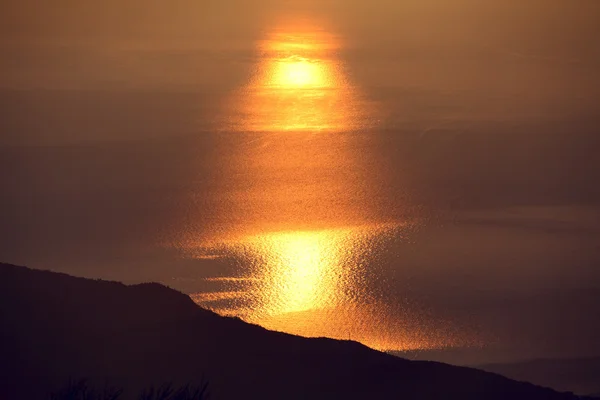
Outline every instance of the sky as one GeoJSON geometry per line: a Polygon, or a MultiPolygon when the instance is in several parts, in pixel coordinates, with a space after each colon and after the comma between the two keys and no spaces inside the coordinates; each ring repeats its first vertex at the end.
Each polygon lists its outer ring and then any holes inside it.
{"type": "MultiPolygon", "coordinates": [[[[429,336],[443,345],[490,347],[481,362],[549,355],[568,356],[599,354],[600,327],[591,314],[600,306],[600,210],[599,65],[600,4],[596,0],[483,2],[474,0],[344,1],[70,1],[40,2],[8,0],[0,5],[0,186],[0,253],[3,261],[80,275],[132,282],[158,280],[191,294],[213,289],[210,279],[244,271],[243,261],[257,263],[251,242],[241,240],[243,251],[234,246],[221,258],[206,250],[206,245],[234,233],[260,239],[280,230],[334,231],[373,225],[395,226],[393,233],[375,240],[372,252],[355,251],[366,269],[361,277],[373,300],[381,326],[393,323],[386,313],[403,316],[415,342],[429,336]],[[290,103],[289,82],[277,78],[278,46],[292,40],[318,43],[307,64],[291,64],[292,84],[325,85],[321,103],[290,103]],[[281,136],[290,119],[299,119],[305,133],[281,136]],[[324,66],[306,79],[306,65],[324,66]],[[467,338],[463,342],[439,339],[443,334],[467,338]],[[307,132],[319,125],[333,132],[307,132]]],[[[356,298],[366,305],[362,291],[356,298]]]]}

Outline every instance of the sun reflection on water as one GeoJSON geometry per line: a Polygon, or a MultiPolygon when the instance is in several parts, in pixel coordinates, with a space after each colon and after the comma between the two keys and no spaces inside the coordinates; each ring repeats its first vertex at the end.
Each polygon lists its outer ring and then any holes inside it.
{"type": "Polygon", "coordinates": [[[306,58],[294,56],[284,61],[279,62],[273,74],[271,86],[288,89],[295,88],[315,88],[324,87],[326,83],[326,78],[322,66],[306,58]]]}
{"type": "Polygon", "coordinates": [[[343,230],[304,231],[272,233],[251,237],[243,242],[244,250],[251,260],[256,275],[261,277],[259,300],[261,313],[271,316],[330,307],[343,300],[341,296],[351,287],[353,275],[346,264],[351,252],[358,250],[359,240],[349,229],[343,230]]]}
{"type": "Polygon", "coordinates": [[[312,231],[293,231],[265,233],[211,245],[199,250],[199,254],[216,251],[239,261],[244,276],[215,278],[221,282],[222,291],[191,295],[196,302],[221,314],[236,316],[269,329],[311,337],[324,336],[341,339],[352,339],[382,350],[397,349],[416,349],[445,347],[472,339],[463,333],[459,335],[452,324],[426,315],[426,311],[413,303],[389,305],[378,296],[377,288],[368,280],[366,267],[383,247],[388,237],[401,235],[403,228],[397,224],[383,224],[378,226],[364,226],[352,228],[312,231]]]}
{"type": "MultiPolygon", "coordinates": [[[[218,310],[225,306],[242,314],[246,308],[253,310],[246,318],[257,323],[267,318],[327,309],[368,297],[361,285],[361,267],[369,253],[376,251],[377,241],[393,230],[397,229],[397,225],[382,225],[378,227],[374,226],[351,228],[310,231],[289,231],[264,233],[211,244],[196,248],[195,258],[207,252],[220,252],[225,257],[230,257],[239,261],[248,279],[241,277],[233,278],[229,277],[217,278],[223,285],[233,289],[220,294],[197,295],[195,299],[202,303],[233,299],[236,288],[242,301],[235,304],[228,303],[214,304],[218,310]]],[[[278,330],[286,330],[281,325],[278,330]]],[[[187,254],[193,254],[191,248],[187,254]]]]}
{"type": "Polygon", "coordinates": [[[320,336],[356,340],[378,349],[412,349],[450,346],[458,336],[451,325],[428,315],[416,304],[400,301],[397,293],[385,293],[386,274],[398,267],[382,257],[389,238],[400,241],[416,221],[390,221],[374,212],[378,195],[375,174],[365,150],[366,127],[376,125],[375,113],[348,78],[338,52],[343,44],[339,37],[313,25],[300,22],[269,30],[257,47],[257,66],[252,77],[227,105],[228,126],[235,135],[222,134],[224,152],[221,156],[220,187],[211,218],[215,226],[208,231],[194,227],[194,217],[177,244],[188,257],[219,263],[224,270],[204,281],[211,290],[190,295],[198,304],[224,315],[232,315],[273,330],[313,337],[320,336]],[[336,133],[323,135],[314,132],[336,133]]]}
{"type": "Polygon", "coordinates": [[[337,37],[310,24],[296,23],[286,27],[272,29],[258,45],[259,64],[249,84],[234,94],[234,101],[237,111],[231,121],[233,130],[266,132],[299,131],[346,131],[356,129],[365,123],[365,104],[347,78],[343,64],[337,55],[340,43],[337,37]]]}
{"type": "Polygon", "coordinates": [[[268,259],[272,267],[269,278],[272,282],[267,285],[271,294],[265,297],[276,304],[269,306],[280,312],[300,312],[324,306],[325,292],[336,290],[335,285],[328,273],[335,264],[336,241],[332,238],[328,239],[323,233],[299,232],[294,233],[272,234],[260,239],[257,246],[268,259]]]}

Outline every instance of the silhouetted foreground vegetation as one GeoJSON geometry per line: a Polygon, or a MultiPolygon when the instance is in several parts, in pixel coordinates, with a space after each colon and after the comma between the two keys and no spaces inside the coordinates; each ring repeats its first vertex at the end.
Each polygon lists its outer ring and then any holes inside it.
{"type": "MultiPolygon", "coordinates": [[[[70,380],[66,386],[59,391],[50,395],[48,400],[121,400],[124,393],[124,389],[106,385],[103,389],[92,388],[85,379],[76,381],[70,380]]],[[[204,383],[199,386],[186,385],[178,388],[169,382],[159,387],[151,387],[142,391],[136,398],[138,400],[209,400],[208,383],[204,383]]]]}
{"type": "Polygon", "coordinates": [[[76,381],[70,380],[66,386],[57,392],[50,394],[49,400],[118,400],[123,393],[123,389],[106,386],[100,390],[90,387],[85,379],[76,381]]]}

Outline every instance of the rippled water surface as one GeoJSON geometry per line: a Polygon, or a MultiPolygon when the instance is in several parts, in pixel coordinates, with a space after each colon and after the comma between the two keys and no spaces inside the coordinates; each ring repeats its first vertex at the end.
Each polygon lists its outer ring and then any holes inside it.
{"type": "MultiPolygon", "coordinates": [[[[450,326],[444,326],[444,334],[433,333],[444,323],[429,320],[414,307],[385,304],[368,270],[391,239],[403,237],[420,224],[416,217],[398,219],[379,209],[378,198],[383,173],[368,159],[374,159],[372,138],[368,130],[376,129],[381,118],[374,105],[348,75],[348,68],[339,56],[345,40],[316,21],[288,19],[267,29],[256,45],[257,62],[247,83],[233,92],[231,100],[221,112],[221,128],[230,154],[222,159],[227,205],[215,217],[226,221],[232,214],[236,220],[220,223],[215,236],[200,237],[192,224],[185,229],[179,245],[187,257],[209,259],[226,258],[238,265],[233,275],[223,275],[207,278],[216,287],[215,291],[191,294],[195,301],[222,314],[237,316],[272,329],[304,335],[355,339],[382,349],[417,348],[449,345],[459,341],[450,326]]],[[[474,339],[465,335],[464,342],[474,339]]]]}
{"type": "Polygon", "coordinates": [[[250,0],[148,2],[132,8],[83,1],[76,10],[64,0],[50,4],[21,0],[9,18],[21,22],[0,25],[0,261],[130,283],[158,281],[189,294],[200,306],[281,332],[356,340],[382,350],[454,349],[462,354],[446,361],[462,363],[600,354],[600,326],[590,311],[600,309],[600,190],[598,86],[600,9],[594,1],[537,1],[405,0],[290,1],[250,0]],[[44,15],[45,24],[25,15],[44,15]]]}

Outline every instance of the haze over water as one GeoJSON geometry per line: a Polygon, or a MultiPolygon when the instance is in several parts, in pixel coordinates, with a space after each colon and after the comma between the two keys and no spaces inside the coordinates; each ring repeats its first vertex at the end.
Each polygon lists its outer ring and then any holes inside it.
{"type": "Polygon", "coordinates": [[[368,267],[388,236],[400,236],[411,226],[418,224],[414,216],[411,220],[390,218],[379,210],[376,201],[378,183],[382,181],[374,163],[369,163],[369,134],[380,123],[375,104],[368,100],[348,75],[348,70],[339,53],[344,45],[343,38],[308,17],[286,17],[264,29],[264,37],[256,42],[256,64],[247,83],[233,93],[221,112],[222,135],[235,135],[226,139],[229,155],[218,168],[223,170],[228,206],[214,216],[220,221],[213,237],[203,238],[191,223],[182,239],[184,253],[191,257],[215,259],[226,256],[240,264],[233,276],[222,275],[208,279],[221,287],[213,292],[191,294],[195,301],[222,314],[238,316],[271,329],[310,336],[323,336],[357,340],[382,349],[417,348],[448,345],[458,341],[454,335],[444,336],[435,333],[444,325],[418,316],[418,312],[387,304],[378,297],[377,289],[365,285],[368,267]],[[227,221],[232,214],[236,221],[227,221]]]}
{"type": "Polygon", "coordinates": [[[0,183],[5,190],[0,203],[1,261],[129,282],[157,280],[188,293],[199,305],[273,329],[303,335],[353,339],[382,350],[462,349],[470,355],[450,360],[462,362],[599,353],[600,326],[588,313],[599,305],[600,218],[598,112],[600,54],[587,42],[596,35],[600,11],[589,1],[523,4],[515,1],[484,5],[468,0],[391,2],[228,2],[201,6],[180,0],[177,6],[144,5],[145,15],[131,14],[111,2],[101,14],[94,5],[81,6],[84,17],[75,19],[68,3],[47,10],[51,24],[32,24],[26,32],[16,25],[3,24],[1,99],[0,183]]]}

